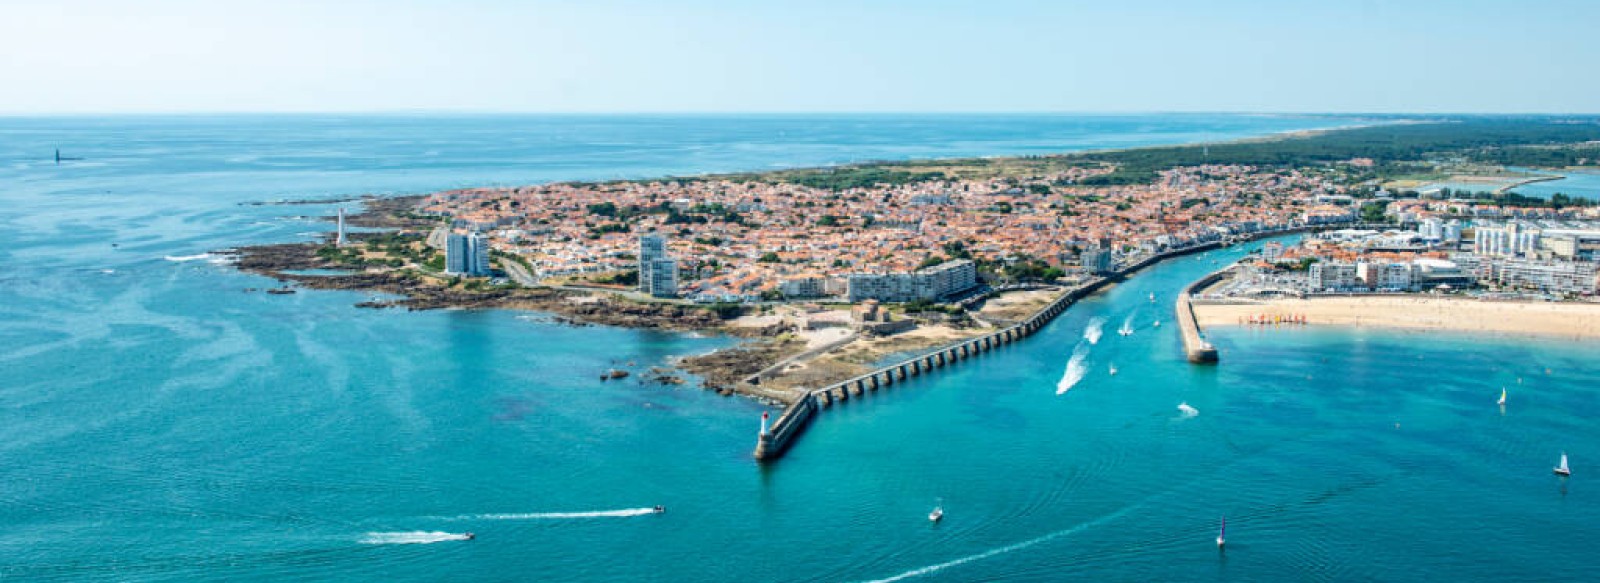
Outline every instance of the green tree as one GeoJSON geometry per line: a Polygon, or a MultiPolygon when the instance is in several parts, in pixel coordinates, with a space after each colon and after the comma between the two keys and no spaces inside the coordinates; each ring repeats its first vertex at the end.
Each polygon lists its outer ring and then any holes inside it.
{"type": "Polygon", "coordinates": [[[1360,206],[1360,217],[1362,221],[1371,223],[1387,221],[1387,216],[1385,215],[1386,203],[1380,202],[1370,202],[1360,206]]]}

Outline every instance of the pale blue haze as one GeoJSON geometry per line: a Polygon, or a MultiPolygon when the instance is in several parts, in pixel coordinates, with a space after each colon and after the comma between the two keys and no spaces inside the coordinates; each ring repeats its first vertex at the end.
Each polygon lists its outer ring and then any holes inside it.
{"type": "Polygon", "coordinates": [[[0,408],[0,578],[34,581],[413,581],[480,580],[834,581],[922,575],[928,580],[1282,581],[1587,580],[1600,566],[1600,473],[1600,373],[1595,342],[1340,330],[1213,331],[1223,364],[1198,368],[1184,363],[1169,311],[1174,291],[1244,249],[1167,262],[1077,306],[1030,340],[827,412],[781,462],[763,468],[750,459],[762,405],[694,390],[595,380],[617,361],[649,365],[731,344],[729,340],[595,327],[571,328],[513,312],[358,310],[363,294],[309,291],[283,297],[242,291],[274,284],[194,256],[233,245],[313,238],[333,206],[247,206],[250,201],[424,191],[455,186],[740,170],[878,158],[1020,153],[1230,138],[1348,123],[1344,120],[1230,116],[855,116],[72,117],[0,119],[0,408]],[[1093,318],[1140,327],[1132,338],[1107,333],[1086,357],[1090,374],[1063,396],[1055,388],[1093,318]],[[366,544],[374,532],[476,531],[472,543],[366,544]],[[479,517],[629,509],[666,504],[662,517],[479,517]],[[1229,516],[1230,548],[1220,555],[1211,539],[1220,514],[1229,516]],[[1571,453],[1575,476],[1563,482],[1549,472],[1561,450],[1571,453]],[[940,496],[949,515],[933,528],[924,516],[940,496]],[[53,148],[87,160],[52,165],[53,148]],[[1493,404],[1503,385],[1511,394],[1504,414],[1493,404]],[[1197,418],[1179,418],[1179,402],[1198,408],[1197,418]]]}
{"type": "Polygon", "coordinates": [[[1600,3],[1583,0],[1346,1],[1180,0],[805,1],[747,2],[728,0],[469,1],[152,0],[57,0],[0,3],[0,113],[289,111],[710,112],[1074,112],[1231,111],[1256,112],[1600,112],[1600,77],[1588,73],[1600,59],[1600,3]]]}

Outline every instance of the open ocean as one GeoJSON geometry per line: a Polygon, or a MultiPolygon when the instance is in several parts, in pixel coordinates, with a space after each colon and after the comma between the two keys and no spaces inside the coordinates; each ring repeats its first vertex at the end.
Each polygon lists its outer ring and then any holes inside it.
{"type": "Polygon", "coordinates": [[[551,323],[538,315],[503,311],[406,312],[357,309],[362,293],[304,291],[284,297],[242,291],[274,283],[215,262],[206,252],[245,244],[306,240],[325,230],[334,205],[252,206],[249,202],[427,191],[461,186],[765,169],[873,159],[1039,153],[1226,139],[1353,123],[1353,119],[1207,115],[861,116],[285,116],[0,118],[0,548],[0,579],[84,581],[211,580],[622,580],[711,581],[972,580],[1237,581],[1588,580],[1600,565],[1600,342],[1306,328],[1212,330],[1223,361],[1214,368],[1185,364],[1170,309],[1178,288],[1248,249],[1244,247],[1166,262],[1078,305],[1029,340],[825,412],[784,460],[764,467],[750,459],[762,405],[692,389],[596,380],[614,362],[654,363],[731,344],[727,339],[551,323]],[[1550,474],[1562,450],[1572,455],[1572,479],[1550,474]],[[1220,516],[1229,522],[1227,551],[1213,543],[1220,516]],[[947,518],[931,527],[925,514],[942,497],[947,518]],[[1094,323],[1107,332],[1087,346],[1083,329],[1094,323]],[[1139,330],[1129,338],[1110,333],[1127,320],[1139,330]],[[53,149],[84,160],[53,164],[53,149]],[[1494,404],[1502,386],[1511,394],[1503,411],[1494,404]]]}

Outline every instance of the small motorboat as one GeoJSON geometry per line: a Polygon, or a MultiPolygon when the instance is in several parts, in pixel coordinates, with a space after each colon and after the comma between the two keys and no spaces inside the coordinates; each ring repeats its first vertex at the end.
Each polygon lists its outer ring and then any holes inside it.
{"type": "Polygon", "coordinates": [[[944,511],[942,507],[942,499],[930,513],[929,512],[928,518],[930,522],[937,523],[941,521],[944,515],[944,511]]]}
{"type": "Polygon", "coordinates": [[[1158,320],[1153,323],[1153,327],[1155,328],[1159,328],[1161,324],[1159,320],[1158,320]]]}
{"type": "Polygon", "coordinates": [[[475,540],[475,533],[470,532],[466,532],[462,534],[464,540],[475,540]]]}
{"type": "Polygon", "coordinates": [[[661,505],[657,505],[652,508],[653,513],[660,514],[665,512],[665,507],[661,505]]]}
{"type": "Polygon", "coordinates": [[[1153,292],[1149,294],[1148,298],[1151,303],[1155,303],[1155,297],[1153,293],[1153,292]]]}
{"type": "Polygon", "coordinates": [[[1563,452],[1560,458],[1559,465],[1554,468],[1553,471],[1556,475],[1565,476],[1570,476],[1570,471],[1568,464],[1567,454],[1563,452]]]}
{"type": "Polygon", "coordinates": [[[1109,368],[1109,374],[1113,376],[1117,374],[1118,370],[1116,366],[1113,363],[1109,368]]]}

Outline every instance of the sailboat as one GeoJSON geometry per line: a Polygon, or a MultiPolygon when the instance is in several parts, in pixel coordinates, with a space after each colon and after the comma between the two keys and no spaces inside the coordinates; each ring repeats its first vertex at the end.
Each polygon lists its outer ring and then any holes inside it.
{"type": "Polygon", "coordinates": [[[930,522],[937,523],[941,521],[944,514],[942,506],[942,499],[940,499],[935,508],[929,513],[928,518],[930,522]]]}
{"type": "Polygon", "coordinates": [[[1502,393],[1500,397],[1497,402],[1498,405],[1504,406],[1506,403],[1507,395],[1506,390],[1503,386],[1502,393]]]}
{"type": "Polygon", "coordinates": [[[1219,548],[1223,547],[1225,544],[1225,540],[1226,520],[1224,515],[1221,520],[1221,524],[1216,542],[1219,548]]]}
{"type": "Polygon", "coordinates": [[[1567,454],[1564,451],[1561,455],[1559,465],[1553,470],[1555,474],[1562,476],[1570,476],[1570,471],[1568,464],[1567,454]]]}
{"type": "Polygon", "coordinates": [[[1111,364],[1109,368],[1109,374],[1113,376],[1117,374],[1117,367],[1113,364],[1111,364]]]}
{"type": "Polygon", "coordinates": [[[1158,328],[1159,328],[1161,323],[1160,322],[1159,320],[1158,320],[1153,323],[1153,327],[1158,328]]]}
{"type": "Polygon", "coordinates": [[[1150,294],[1149,292],[1148,298],[1151,303],[1155,303],[1155,297],[1152,291],[1150,294]]]}

